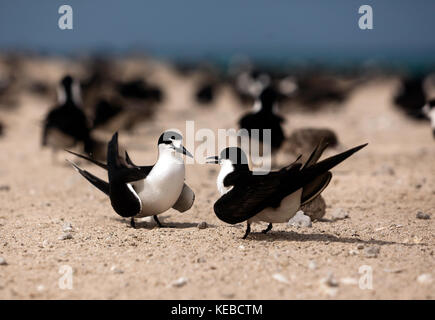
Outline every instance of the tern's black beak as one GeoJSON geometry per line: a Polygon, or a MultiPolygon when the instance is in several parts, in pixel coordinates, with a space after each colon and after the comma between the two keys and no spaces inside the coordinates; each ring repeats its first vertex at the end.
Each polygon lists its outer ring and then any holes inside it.
{"type": "Polygon", "coordinates": [[[211,157],[207,157],[206,160],[207,160],[206,163],[211,164],[218,164],[219,162],[219,157],[217,156],[209,156],[211,157]]]}
{"type": "Polygon", "coordinates": [[[180,147],[174,149],[176,150],[176,151],[192,158],[193,158],[193,156],[185,147],[181,145],[180,147]]]}

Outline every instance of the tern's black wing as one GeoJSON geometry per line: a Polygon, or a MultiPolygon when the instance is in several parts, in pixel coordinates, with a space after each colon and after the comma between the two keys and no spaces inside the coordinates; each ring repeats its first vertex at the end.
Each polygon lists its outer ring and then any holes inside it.
{"type": "Polygon", "coordinates": [[[77,166],[77,165],[72,162],[69,161],[74,168],[85,178],[93,185],[101,191],[107,195],[109,195],[109,189],[110,191],[109,183],[108,183],[93,175],[85,170],[83,170],[77,166]]]}
{"type": "Polygon", "coordinates": [[[238,223],[247,220],[268,207],[277,208],[285,197],[302,188],[309,188],[301,198],[301,203],[308,202],[319,194],[328,184],[332,176],[329,170],[336,166],[347,158],[367,145],[368,144],[364,144],[301,169],[301,163],[295,163],[279,171],[270,173],[266,175],[253,175],[251,171],[237,172],[233,172],[227,175],[224,181],[224,186],[234,186],[230,191],[217,200],[214,206],[214,210],[218,218],[225,222],[232,224],[238,223]]]}
{"type": "MultiPolygon", "coordinates": [[[[332,173],[328,171],[320,175],[304,186],[302,194],[301,199],[302,204],[308,203],[315,198],[327,187],[329,183],[332,178],[332,173]]],[[[327,140],[323,138],[311,154],[309,158],[304,165],[303,168],[304,169],[314,166],[322,155],[324,151],[328,146],[327,140]]]]}
{"type": "MultiPolygon", "coordinates": [[[[116,175],[120,177],[126,183],[144,179],[148,176],[149,172],[152,170],[153,166],[138,166],[133,163],[130,158],[127,152],[125,152],[126,159],[121,158],[117,153],[113,155],[112,159],[116,159],[116,162],[113,166],[113,170],[116,170],[116,175]]],[[[108,165],[91,158],[87,156],[83,155],[67,150],[66,151],[76,156],[89,161],[93,163],[106,170],[108,170],[108,165]]],[[[118,148],[116,144],[116,151],[111,151],[112,153],[117,152],[118,148]]],[[[114,141],[111,145],[113,146],[114,141]]],[[[112,161],[115,162],[115,160],[112,161]]]]}
{"type": "Polygon", "coordinates": [[[91,162],[106,170],[108,169],[107,164],[105,164],[89,157],[67,150],[64,150],[76,156],[91,162]]]}
{"type": "Polygon", "coordinates": [[[214,210],[217,217],[221,220],[227,223],[234,224],[242,222],[254,216],[268,206],[278,207],[281,201],[279,191],[282,181],[282,174],[278,172],[272,172],[266,175],[253,175],[251,171],[245,171],[243,172],[235,172],[228,174],[224,181],[224,186],[234,186],[231,190],[218,199],[214,205],[214,210]]]}
{"type": "Polygon", "coordinates": [[[148,176],[153,167],[154,166],[135,166],[132,162],[130,158],[126,152],[126,159],[122,158],[119,154],[118,147],[118,133],[116,132],[113,136],[111,140],[108,145],[107,161],[109,180],[110,182],[121,183],[127,183],[144,179],[148,176]]]}
{"type": "Polygon", "coordinates": [[[329,184],[332,178],[332,173],[328,171],[312,180],[312,181],[303,187],[303,189],[301,197],[301,205],[305,204],[311,201],[317,197],[329,184]]]}
{"type": "Polygon", "coordinates": [[[311,154],[309,158],[304,165],[304,169],[305,168],[309,167],[315,164],[319,159],[323,153],[324,151],[328,146],[327,140],[323,138],[311,154]]]}

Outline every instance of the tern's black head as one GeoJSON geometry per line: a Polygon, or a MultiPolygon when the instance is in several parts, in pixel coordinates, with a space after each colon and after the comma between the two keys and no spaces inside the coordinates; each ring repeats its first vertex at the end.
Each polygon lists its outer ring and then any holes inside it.
{"type": "Polygon", "coordinates": [[[166,131],[160,135],[158,142],[158,145],[163,144],[172,144],[173,142],[180,141],[180,142],[182,141],[182,137],[179,133],[172,131],[166,131]]]}
{"type": "Polygon", "coordinates": [[[158,143],[159,147],[161,145],[166,145],[167,147],[172,149],[178,152],[186,155],[192,158],[193,158],[192,154],[187,150],[185,148],[182,144],[182,135],[176,132],[172,131],[165,131],[159,138],[158,143]]]}
{"type": "Polygon", "coordinates": [[[61,83],[64,88],[71,87],[73,82],[73,78],[69,75],[65,75],[61,81],[61,83]]]}
{"type": "Polygon", "coordinates": [[[210,164],[211,163],[218,163],[222,164],[225,160],[227,160],[231,161],[232,165],[234,166],[235,170],[249,170],[248,159],[244,151],[238,147],[229,147],[222,150],[219,156],[209,157],[208,159],[210,164]]]}
{"type": "Polygon", "coordinates": [[[259,97],[260,100],[262,105],[262,109],[265,110],[271,110],[278,99],[278,92],[271,86],[267,86],[261,93],[259,97]]]}
{"type": "Polygon", "coordinates": [[[237,147],[229,147],[224,149],[223,149],[220,154],[220,159],[223,160],[230,160],[234,164],[247,164],[248,162],[247,157],[245,153],[241,148],[237,147]]]}

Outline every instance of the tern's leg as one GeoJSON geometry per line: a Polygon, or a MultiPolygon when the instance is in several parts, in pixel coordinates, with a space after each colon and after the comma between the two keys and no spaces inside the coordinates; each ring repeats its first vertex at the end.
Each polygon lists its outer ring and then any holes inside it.
{"type": "Polygon", "coordinates": [[[131,217],[131,219],[130,224],[132,228],[136,228],[135,220],[134,217],[131,217]]]}
{"type": "Polygon", "coordinates": [[[242,239],[246,239],[249,234],[251,230],[250,228],[250,224],[251,223],[247,222],[247,227],[244,235],[242,239]]]}
{"type": "Polygon", "coordinates": [[[159,227],[163,227],[163,226],[159,220],[157,216],[158,215],[154,215],[153,217],[158,226],[159,227]]]}
{"type": "Polygon", "coordinates": [[[262,230],[262,233],[265,234],[271,230],[272,228],[272,223],[269,223],[268,227],[266,229],[262,230]]]}

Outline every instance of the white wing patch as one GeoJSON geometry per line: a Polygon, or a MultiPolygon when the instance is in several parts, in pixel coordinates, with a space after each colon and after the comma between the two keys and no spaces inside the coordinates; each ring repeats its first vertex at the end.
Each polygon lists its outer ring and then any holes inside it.
{"type": "Polygon", "coordinates": [[[140,211],[138,212],[139,214],[142,210],[142,202],[140,198],[130,183],[127,184],[127,185],[130,190],[135,196],[138,200],[140,204],[140,211]]]}

